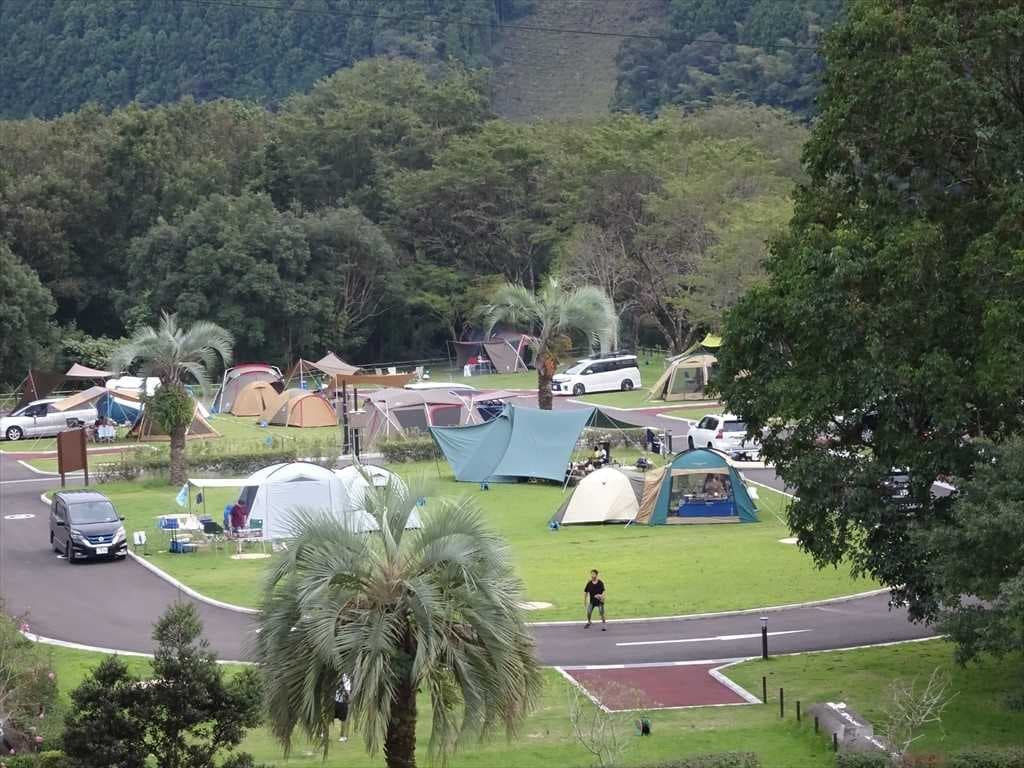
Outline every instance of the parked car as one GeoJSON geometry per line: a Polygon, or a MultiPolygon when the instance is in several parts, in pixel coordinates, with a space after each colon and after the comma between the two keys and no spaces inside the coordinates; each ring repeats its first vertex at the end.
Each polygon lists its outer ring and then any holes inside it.
{"type": "Polygon", "coordinates": [[[67,411],[59,411],[53,406],[59,399],[46,399],[31,402],[8,416],[0,418],[0,439],[15,441],[28,437],[41,437],[54,436],[70,428],[69,423],[91,424],[99,418],[96,408],[91,405],[83,405],[67,411]]]}
{"type": "Polygon", "coordinates": [[[60,491],[54,494],[51,504],[49,532],[50,544],[55,551],[64,555],[70,564],[83,559],[102,557],[113,557],[127,558],[127,541],[123,520],[110,500],[104,495],[94,491],[77,490],[73,491],[60,491]]]}
{"type": "Polygon", "coordinates": [[[628,391],[641,386],[641,378],[636,356],[622,354],[582,359],[564,372],[553,377],[552,390],[555,395],[571,395],[579,396],[587,393],[611,391],[628,391]]]}
{"type": "Polygon", "coordinates": [[[733,414],[704,415],[704,417],[688,432],[687,441],[689,448],[702,447],[712,448],[738,459],[756,460],[760,454],[760,443],[755,439],[748,439],[746,435],[747,429],[746,423],[733,414]]]}

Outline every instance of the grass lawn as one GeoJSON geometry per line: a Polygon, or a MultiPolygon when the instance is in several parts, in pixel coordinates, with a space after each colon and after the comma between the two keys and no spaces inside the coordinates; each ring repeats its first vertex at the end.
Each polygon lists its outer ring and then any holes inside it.
{"type": "MultiPolygon", "coordinates": [[[[1024,676],[1024,659],[1019,656],[1002,663],[989,660],[962,670],[952,662],[952,648],[941,640],[870,649],[777,658],[766,663],[755,661],[729,668],[727,675],[753,692],[760,692],[760,676],[768,671],[771,696],[768,705],[653,711],[651,738],[635,739],[621,762],[625,766],[657,763],[692,754],[727,751],[757,751],[765,768],[826,768],[835,764],[825,737],[814,735],[808,719],[798,726],[793,710],[798,698],[806,708],[811,702],[844,701],[877,724],[888,684],[895,679],[925,678],[936,666],[950,671],[956,696],[947,710],[942,726],[929,726],[916,752],[948,752],[975,746],[1021,746],[1024,729],[1024,713],[1009,711],[1004,703],[1024,676]],[[777,688],[783,685],[789,703],[785,720],[778,718],[777,688]]],[[[555,671],[545,672],[545,692],[538,708],[527,720],[517,741],[510,744],[502,737],[456,754],[450,764],[459,768],[589,766],[592,758],[572,740],[567,715],[567,685],[555,671]]],[[[368,758],[357,733],[346,746],[333,742],[326,762],[305,743],[296,743],[288,762],[266,729],[251,730],[243,746],[259,762],[280,765],[369,768],[383,765],[382,757],[368,758]]],[[[102,655],[53,647],[52,660],[64,698],[101,659],[102,655]]],[[[431,711],[426,701],[421,704],[417,754],[425,765],[431,711]]],[[[146,659],[125,657],[134,672],[145,677],[149,667],[146,659]]]]}
{"type": "Polygon", "coordinates": [[[1012,711],[1007,706],[1007,697],[1020,691],[1024,676],[1024,656],[1019,655],[1000,661],[988,659],[962,668],[953,661],[953,645],[941,640],[895,646],[772,658],[768,662],[752,661],[724,670],[729,677],[760,697],[762,675],[767,675],[770,701],[778,715],[778,688],[784,688],[787,705],[787,722],[795,716],[793,709],[798,698],[806,707],[810,702],[843,701],[878,727],[883,718],[889,685],[896,680],[917,680],[922,688],[935,668],[949,672],[951,680],[950,692],[956,694],[946,710],[941,724],[930,725],[914,748],[915,752],[950,752],[978,745],[998,747],[1024,746],[1024,711],[1012,711]]]}
{"type": "MultiPolygon", "coordinates": [[[[633,740],[621,764],[625,766],[655,763],[686,755],[720,751],[759,751],[765,768],[825,768],[834,764],[824,742],[796,729],[779,724],[777,714],[769,707],[741,707],[655,712],[652,717],[652,737],[633,740]]],[[[501,735],[457,753],[449,764],[457,768],[490,768],[497,766],[536,768],[551,766],[592,766],[592,757],[572,739],[568,716],[568,685],[556,671],[546,671],[544,694],[535,712],[527,719],[517,740],[510,743],[501,735]]],[[[281,748],[265,727],[251,730],[241,748],[253,754],[257,764],[366,768],[384,766],[383,756],[369,757],[357,732],[346,745],[333,741],[327,761],[307,743],[298,739],[287,762],[281,748]]],[[[101,660],[103,655],[53,647],[52,660],[66,707],[68,695],[101,660]]],[[[429,764],[427,757],[431,712],[427,699],[421,701],[416,753],[423,765],[429,764]]],[[[124,657],[135,674],[145,677],[150,669],[147,659],[124,657]]],[[[633,716],[623,715],[627,731],[633,716]]]]}
{"type": "MultiPolygon", "coordinates": [[[[436,482],[436,495],[470,496],[478,502],[489,523],[511,543],[530,600],[553,603],[553,607],[530,614],[536,620],[577,618],[579,585],[593,566],[602,570],[615,593],[614,616],[624,618],[749,608],[836,596],[872,589],[875,585],[867,580],[853,580],[844,570],[815,570],[810,559],[795,547],[777,542],[790,534],[780,520],[787,498],[759,487],[761,523],[755,524],[647,526],[573,526],[551,532],[546,524],[564,499],[560,486],[548,484],[493,484],[487,492],[473,484],[453,482],[447,465],[428,463],[401,466],[400,473],[436,482]]],[[[262,576],[267,562],[229,560],[230,551],[168,554],[155,527],[155,516],[180,510],[174,501],[177,490],[154,480],[102,486],[127,518],[127,529],[149,531],[149,560],[205,595],[229,602],[252,606],[258,603],[262,576]]],[[[209,489],[205,508],[219,521],[224,506],[238,494],[232,489],[209,489]]]]}

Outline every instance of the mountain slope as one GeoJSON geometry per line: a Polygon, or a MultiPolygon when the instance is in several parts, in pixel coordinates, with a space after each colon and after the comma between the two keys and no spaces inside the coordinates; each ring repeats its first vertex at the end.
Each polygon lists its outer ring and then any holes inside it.
{"type": "MultiPolygon", "coordinates": [[[[522,29],[505,29],[495,51],[496,60],[492,85],[495,111],[501,116],[515,120],[585,116],[607,114],[616,84],[616,57],[623,38],[551,32],[522,29]]],[[[535,0],[533,13],[514,22],[516,26],[587,30],[600,33],[641,32],[665,26],[666,0],[535,0]]]]}

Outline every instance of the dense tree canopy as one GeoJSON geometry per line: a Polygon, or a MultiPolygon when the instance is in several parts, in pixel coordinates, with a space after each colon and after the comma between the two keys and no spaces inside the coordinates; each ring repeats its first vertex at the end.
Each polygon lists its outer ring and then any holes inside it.
{"type": "Polygon", "coordinates": [[[785,108],[805,117],[814,113],[821,63],[817,51],[820,35],[841,15],[847,0],[670,0],[669,15],[672,35],[664,40],[627,41],[620,52],[618,82],[615,101],[617,107],[652,114],[665,105],[697,106],[717,96],[739,97],[761,104],[785,108]]]}
{"type": "MultiPolygon", "coordinates": [[[[769,284],[753,290],[727,318],[721,366],[721,388],[729,404],[754,429],[766,428],[765,453],[800,494],[789,515],[800,542],[822,564],[852,559],[855,568],[892,586],[917,617],[935,617],[951,585],[936,574],[935,558],[967,556],[931,547],[932,537],[965,524],[955,496],[933,497],[932,481],[951,475],[968,481],[975,473],[979,437],[999,441],[1020,430],[1024,409],[1024,382],[1018,370],[1024,343],[1024,273],[1022,267],[1024,192],[1019,172],[1024,156],[1021,52],[1024,48],[1024,14],[1018,2],[992,0],[964,3],[953,0],[859,0],[850,5],[849,18],[829,36],[821,115],[805,152],[810,183],[798,193],[790,231],[776,243],[768,264],[769,284]],[[888,478],[895,470],[910,474],[909,494],[894,499],[888,478]]],[[[967,579],[958,588],[974,591],[967,579]]]]}
{"type": "Polygon", "coordinates": [[[93,102],[110,107],[134,102],[151,106],[190,96],[201,101],[226,97],[273,103],[358,60],[376,56],[405,56],[433,65],[452,59],[477,67],[487,63],[494,36],[494,25],[529,8],[525,0],[390,0],[386,3],[368,3],[363,0],[282,0],[272,3],[245,0],[231,3],[148,0],[126,3],[115,0],[36,0],[0,4],[0,116],[55,116],[93,102]],[[472,24],[445,24],[448,18],[466,19],[472,24]]]}
{"type": "Polygon", "coordinates": [[[147,110],[135,104],[106,114],[93,106],[55,120],[0,121],[0,239],[56,303],[32,301],[35,313],[53,319],[62,332],[59,348],[43,330],[12,336],[0,380],[16,384],[29,364],[60,365],[72,358],[98,363],[117,341],[156,321],[161,311],[176,312],[184,324],[209,319],[232,332],[241,359],[263,359],[282,365],[332,349],[359,362],[414,359],[444,355],[445,341],[483,323],[479,312],[496,285],[508,280],[534,288],[550,275],[563,273],[570,285],[598,284],[612,297],[628,340],[679,348],[704,329],[716,327],[721,310],[760,275],[764,239],[776,233],[790,210],[789,191],[801,175],[797,157],[806,132],[784,113],[725,101],[690,115],[670,111],[655,120],[620,114],[595,123],[509,124],[490,115],[486,81],[456,65],[432,72],[408,61],[369,59],[326,79],[273,112],[241,101],[180,102],[147,110]]]}

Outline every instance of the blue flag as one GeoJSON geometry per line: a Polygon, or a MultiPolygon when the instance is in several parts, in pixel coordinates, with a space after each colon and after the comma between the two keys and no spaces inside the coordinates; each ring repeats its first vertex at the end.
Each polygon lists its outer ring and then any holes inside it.
{"type": "Polygon", "coordinates": [[[183,508],[187,506],[189,494],[188,493],[188,485],[186,482],[181,488],[177,495],[176,499],[177,505],[183,508]]]}

